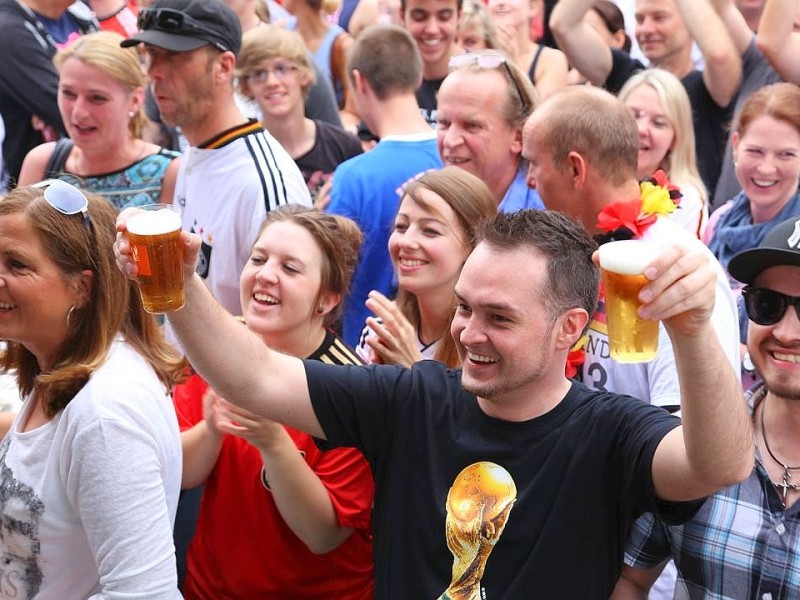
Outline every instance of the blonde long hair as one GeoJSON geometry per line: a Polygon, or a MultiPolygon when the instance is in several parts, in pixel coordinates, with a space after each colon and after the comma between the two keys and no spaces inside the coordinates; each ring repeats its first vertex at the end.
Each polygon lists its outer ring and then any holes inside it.
{"type": "Polygon", "coordinates": [[[673,126],[675,137],[670,151],[668,151],[660,166],[675,185],[687,188],[692,187],[697,189],[704,206],[708,201],[708,194],[697,167],[695,137],[690,100],[684,86],[677,77],[662,69],[652,68],[638,72],[626,82],[619,94],[619,99],[624,102],[634,90],[644,85],[648,86],[656,92],[661,108],[673,126]]]}

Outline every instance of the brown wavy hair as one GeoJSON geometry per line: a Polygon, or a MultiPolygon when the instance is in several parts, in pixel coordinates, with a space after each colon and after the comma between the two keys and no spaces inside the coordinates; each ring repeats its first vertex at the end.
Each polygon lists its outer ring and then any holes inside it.
{"type": "Polygon", "coordinates": [[[328,328],[340,319],[343,308],[342,300],[347,296],[352,278],[358,261],[363,235],[357,224],[352,220],[346,217],[326,213],[313,208],[309,208],[296,205],[286,205],[269,212],[256,237],[256,243],[264,230],[270,225],[277,222],[291,222],[308,231],[321,249],[324,259],[322,269],[319,295],[315,300],[315,305],[325,293],[338,294],[341,300],[334,309],[325,315],[324,324],[328,328]]]}
{"type": "Polygon", "coordinates": [[[87,195],[90,227],[79,216],[61,214],[44,200],[44,188],[22,187],[12,191],[0,203],[0,216],[22,214],[37,235],[45,252],[66,279],[87,269],[93,273],[90,295],[84,307],[72,310],[68,320],[67,337],[62,341],[50,370],[42,372],[34,355],[19,342],[10,342],[1,363],[4,371],[16,370],[18,388],[24,396],[34,392],[41,398],[45,412],[51,418],[64,409],[106,359],[114,339],[121,334],[127,341],[152,367],[168,391],[186,372],[186,361],[175,348],[165,340],[154,316],[144,310],[135,283],[122,275],[116,267],[113,247],[117,212],[112,204],[100,196],[87,195]]]}

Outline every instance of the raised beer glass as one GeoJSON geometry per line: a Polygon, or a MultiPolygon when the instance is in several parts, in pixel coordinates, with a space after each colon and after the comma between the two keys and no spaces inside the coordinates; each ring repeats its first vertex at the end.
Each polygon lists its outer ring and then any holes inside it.
{"type": "Polygon", "coordinates": [[[657,244],[640,240],[627,240],[607,243],[599,247],[599,258],[603,288],[610,354],[613,359],[621,363],[632,363],[645,362],[655,358],[658,348],[659,322],[640,318],[637,313],[640,303],[638,296],[641,290],[649,281],[644,274],[646,268],[660,253],[661,247],[657,244]]]}
{"type": "Polygon", "coordinates": [[[169,204],[151,204],[138,207],[142,210],[130,217],[127,222],[127,236],[130,244],[132,256],[138,267],[138,285],[143,304],[146,311],[157,314],[177,310],[183,307],[185,302],[183,260],[183,247],[180,240],[181,226],[181,219],[179,207],[169,204]]]}

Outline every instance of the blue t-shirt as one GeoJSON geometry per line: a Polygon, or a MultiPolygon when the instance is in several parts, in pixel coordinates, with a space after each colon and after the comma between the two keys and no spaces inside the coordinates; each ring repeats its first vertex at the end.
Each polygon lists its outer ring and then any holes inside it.
{"type": "Polygon", "coordinates": [[[80,35],[82,31],[78,23],[67,10],[58,19],[51,19],[39,13],[34,11],[37,17],[53,40],[59,45],[64,44],[69,40],[70,35],[74,33],[80,35]]]}
{"type": "Polygon", "coordinates": [[[436,146],[435,131],[409,136],[388,136],[383,138],[373,150],[345,161],[335,169],[328,212],[351,218],[358,224],[364,236],[358,265],[354,274],[349,295],[344,304],[342,336],[346,343],[354,347],[357,343],[366,318],[371,314],[364,305],[370,291],[377,290],[390,297],[394,291],[394,272],[387,245],[401,198],[402,186],[415,176],[428,170],[441,168],[442,164],[436,146]]]}

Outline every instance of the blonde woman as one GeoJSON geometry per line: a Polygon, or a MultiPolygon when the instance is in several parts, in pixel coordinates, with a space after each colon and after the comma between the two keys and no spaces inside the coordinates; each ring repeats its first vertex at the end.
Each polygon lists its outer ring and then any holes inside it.
{"type": "Polygon", "coordinates": [[[652,68],[638,73],[629,79],[620,92],[619,97],[631,111],[637,123],[639,134],[638,177],[644,179],[651,176],[659,169],[665,172],[671,183],[679,187],[683,195],[679,208],[669,217],[699,238],[702,234],[708,220],[708,199],[706,189],[700,177],[696,162],[695,137],[690,102],[684,86],[674,75],[662,69],[652,68]]]}
{"type": "Polygon", "coordinates": [[[498,49],[500,45],[494,20],[481,0],[465,0],[458,26],[457,43],[467,52],[475,52],[487,49],[498,49]]]}
{"type": "Polygon", "coordinates": [[[97,32],[80,38],[57,53],[54,61],[59,74],[58,105],[69,139],[42,144],[29,152],[24,161],[18,185],[27,185],[51,177],[58,178],[105,197],[119,210],[126,207],[156,202],[171,202],[178,169],[178,154],[141,139],[142,130],[146,122],[144,111],[144,88],[146,81],[134,48],[121,48],[122,35],[111,32],[97,32]]]}

